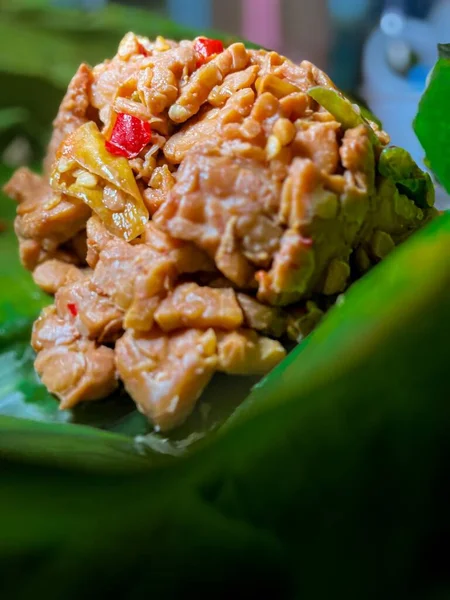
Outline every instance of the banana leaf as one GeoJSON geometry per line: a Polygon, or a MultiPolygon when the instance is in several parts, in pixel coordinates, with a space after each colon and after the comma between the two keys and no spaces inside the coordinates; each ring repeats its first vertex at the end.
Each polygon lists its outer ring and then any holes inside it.
{"type": "Polygon", "coordinates": [[[450,141],[450,122],[448,108],[450,77],[450,44],[438,44],[439,58],[432,71],[428,85],[421,99],[414,123],[415,132],[425,152],[427,163],[438,180],[449,194],[450,192],[450,155],[449,151],[450,141]]]}

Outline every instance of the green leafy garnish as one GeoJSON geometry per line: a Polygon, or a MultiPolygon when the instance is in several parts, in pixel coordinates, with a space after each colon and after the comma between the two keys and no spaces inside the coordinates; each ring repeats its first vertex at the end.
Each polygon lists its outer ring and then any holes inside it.
{"type": "Polygon", "coordinates": [[[429,174],[420,169],[407,151],[398,147],[390,147],[384,149],[381,153],[379,158],[378,167],[379,173],[385,177],[392,179],[395,183],[400,193],[404,194],[421,208],[433,207],[435,198],[434,188],[429,174]]]}

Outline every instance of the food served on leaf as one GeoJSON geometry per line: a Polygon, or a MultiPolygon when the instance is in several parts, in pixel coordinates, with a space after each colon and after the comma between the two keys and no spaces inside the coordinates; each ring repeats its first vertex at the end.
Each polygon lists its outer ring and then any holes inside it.
{"type": "Polygon", "coordinates": [[[33,272],[35,283],[56,298],[35,323],[31,344],[37,353],[35,367],[46,387],[60,399],[62,409],[108,396],[121,382],[141,411],[162,431],[178,426],[188,416],[216,371],[236,375],[265,374],[284,358],[286,339],[299,340],[312,329],[340,292],[435,214],[433,189],[428,176],[419,169],[404,150],[387,147],[389,137],[344,97],[322,71],[305,61],[298,65],[274,52],[247,49],[239,42],[224,48],[219,41],[203,38],[178,42],[159,38],[154,41],[129,33],[121,42],[116,57],[92,68],[82,64],[72,80],[56,118],[42,177],[21,167],[5,187],[8,194],[19,202],[15,224],[23,266],[33,272]]]}

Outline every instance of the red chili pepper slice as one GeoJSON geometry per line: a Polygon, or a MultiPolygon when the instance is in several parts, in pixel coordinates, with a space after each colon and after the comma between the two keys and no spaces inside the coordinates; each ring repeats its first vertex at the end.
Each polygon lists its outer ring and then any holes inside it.
{"type": "Polygon", "coordinates": [[[75,303],[69,303],[68,302],[67,307],[69,311],[72,315],[74,317],[76,317],[78,313],[78,311],[77,307],[75,303]]]}
{"type": "Polygon", "coordinates": [[[151,129],[150,124],[129,114],[122,113],[118,113],[114,126],[111,133],[110,139],[105,142],[106,149],[111,153],[118,156],[123,156],[127,158],[135,158],[149,142],[151,138],[151,129]]]}
{"type": "Polygon", "coordinates": [[[148,54],[147,50],[145,48],[142,44],[138,42],[137,45],[138,49],[138,53],[147,56],[148,54]]]}
{"type": "Polygon", "coordinates": [[[198,37],[194,43],[194,49],[197,54],[197,67],[205,64],[210,57],[220,53],[224,51],[223,43],[219,40],[211,39],[202,37],[198,37]]]}

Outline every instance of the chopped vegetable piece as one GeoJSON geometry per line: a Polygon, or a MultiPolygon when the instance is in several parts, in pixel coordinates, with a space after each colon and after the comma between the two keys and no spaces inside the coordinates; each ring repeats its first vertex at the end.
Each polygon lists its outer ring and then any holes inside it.
{"type": "Polygon", "coordinates": [[[149,142],[151,138],[151,128],[149,123],[131,115],[123,113],[118,113],[115,123],[112,130],[110,139],[105,142],[106,149],[111,153],[117,156],[123,156],[127,158],[135,158],[149,142]]]}
{"type": "Polygon", "coordinates": [[[59,149],[50,179],[52,187],[56,190],[81,199],[96,212],[110,232],[128,241],[132,240],[143,233],[145,225],[148,221],[149,215],[144,203],[129,163],[124,157],[114,156],[105,149],[104,138],[94,122],[88,122],[69,135],[59,149]],[[96,176],[101,180],[93,185],[93,178],[85,176],[90,174],[96,176]],[[76,176],[74,173],[80,170],[79,166],[86,171],[76,176]]]}
{"type": "Polygon", "coordinates": [[[396,184],[398,191],[413,200],[415,204],[421,208],[432,207],[434,204],[434,188],[429,174],[421,170],[406,150],[398,147],[390,147],[383,150],[380,155],[378,167],[379,173],[384,176],[392,179],[396,184]]]}
{"type": "Polygon", "coordinates": [[[375,145],[381,144],[368,121],[364,118],[358,105],[353,105],[338,89],[326,88],[319,85],[308,90],[308,95],[314,99],[319,104],[334,116],[344,129],[350,129],[362,124],[368,128],[369,135],[371,142],[375,145]]]}
{"type": "Polygon", "coordinates": [[[198,37],[194,43],[194,49],[196,52],[198,57],[197,62],[197,67],[198,67],[206,63],[208,59],[215,55],[220,53],[224,51],[223,43],[219,40],[211,39],[203,37],[198,37]]]}
{"type": "Polygon", "coordinates": [[[148,54],[148,53],[144,46],[140,43],[137,44],[139,53],[144,55],[147,56],[148,54]]]}
{"type": "Polygon", "coordinates": [[[76,317],[78,313],[78,311],[77,307],[75,303],[69,303],[68,302],[67,307],[69,311],[72,315],[74,317],[76,317]]]}

